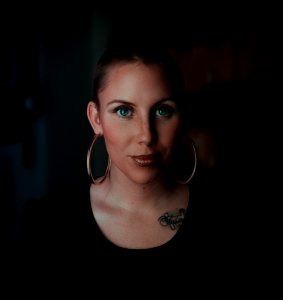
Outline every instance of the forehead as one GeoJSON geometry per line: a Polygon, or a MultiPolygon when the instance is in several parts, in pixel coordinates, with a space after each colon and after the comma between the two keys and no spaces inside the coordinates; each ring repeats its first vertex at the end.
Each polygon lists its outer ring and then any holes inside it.
{"type": "Polygon", "coordinates": [[[137,63],[117,64],[109,70],[104,87],[100,92],[99,97],[101,103],[107,103],[114,100],[125,100],[136,104],[140,103],[152,103],[164,98],[168,98],[171,96],[171,92],[163,74],[162,70],[158,65],[152,64],[148,65],[138,62],[137,63]]]}
{"type": "Polygon", "coordinates": [[[146,85],[150,88],[151,86],[156,87],[160,86],[167,87],[167,83],[165,74],[163,69],[157,64],[152,63],[148,64],[144,64],[143,62],[129,62],[125,63],[116,63],[112,65],[108,68],[106,78],[104,89],[110,88],[114,86],[118,86],[122,87],[126,85],[128,88],[131,84],[133,86],[146,85]]]}

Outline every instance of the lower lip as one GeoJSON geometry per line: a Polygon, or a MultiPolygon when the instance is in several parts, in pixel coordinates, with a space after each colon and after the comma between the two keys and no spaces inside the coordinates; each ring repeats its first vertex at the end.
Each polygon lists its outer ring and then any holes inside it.
{"type": "Polygon", "coordinates": [[[133,160],[138,166],[143,167],[150,167],[156,164],[156,160],[145,160],[136,158],[132,158],[133,160]]]}

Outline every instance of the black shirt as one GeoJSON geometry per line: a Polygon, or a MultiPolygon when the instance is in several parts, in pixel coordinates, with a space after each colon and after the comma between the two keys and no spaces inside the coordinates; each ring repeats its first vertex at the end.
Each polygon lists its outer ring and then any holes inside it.
{"type": "MultiPolygon", "coordinates": [[[[70,256],[73,264],[87,264],[100,258],[113,259],[128,259],[132,261],[140,261],[144,259],[152,259],[156,262],[166,259],[178,261],[183,264],[197,267],[217,263],[219,267],[229,264],[230,256],[236,253],[235,249],[241,247],[239,243],[240,227],[234,228],[235,213],[231,206],[221,200],[219,195],[213,194],[208,198],[209,188],[201,190],[195,186],[190,187],[190,199],[183,223],[173,238],[165,244],[158,247],[147,249],[128,249],[117,246],[107,239],[100,230],[94,218],[91,207],[89,192],[89,183],[69,186],[64,185],[43,198],[34,202],[27,207],[23,229],[20,239],[21,245],[33,262],[37,260],[40,264],[44,258],[53,262],[68,262],[70,256]]],[[[234,256],[233,260],[238,259],[234,256]]]]}
{"type": "Polygon", "coordinates": [[[44,277],[44,282],[61,283],[62,279],[74,285],[83,278],[87,281],[91,278],[95,280],[100,279],[95,285],[98,289],[101,283],[101,276],[106,279],[114,281],[123,279],[137,282],[141,280],[149,284],[162,279],[166,289],[166,283],[187,279],[189,283],[195,282],[197,286],[203,284],[220,290],[237,285],[242,286],[249,284],[249,275],[254,267],[253,247],[248,237],[249,229],[244,217],[232,197],[223,189],[219,189],[213,184],[207,184],[203,185],[197,180],[190,185],[190,199],[183,223],[172,239],[163,245],[149,249],[128,249],[117,246],[110,241],[103,235],[96,222],[92,212],[89,193],[90,183],[74,185],[64,185],[50,193],[42,199],[37,200],[26,208],[24,226],[17,242],[17,272],[24,279],[32,277],[32,282],[44,277]],[[146,277],[141,276],[146,273],[146,277]]]}

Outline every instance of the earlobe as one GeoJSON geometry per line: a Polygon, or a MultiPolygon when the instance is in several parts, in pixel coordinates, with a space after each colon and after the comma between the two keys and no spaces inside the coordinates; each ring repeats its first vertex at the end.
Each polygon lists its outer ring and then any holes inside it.
{"type": "Polygon", "coordinates": [[[103,133],[103,132],[100,120],[98,108],[96,103],[92,101],[91,100],[88,104],[87,109],[87,116],[90,123],[95,133],[95,134],[99,134],[102,135],[103,133]]]}

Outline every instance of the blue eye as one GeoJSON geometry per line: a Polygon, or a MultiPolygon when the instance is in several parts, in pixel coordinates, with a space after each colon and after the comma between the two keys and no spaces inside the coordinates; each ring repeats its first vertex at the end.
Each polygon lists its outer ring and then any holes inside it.
{"type": "Polygon", "coordinates": [[[169,117],[173,114],[174,110],[174,108],[171,108],[173,107],[167,105],[163,105],[163,106],[158,107],[156,111],[156,115],[159,117],[169,117]]]}
{"type": "Polygon", "coordinates": [[[130,110],[128,107],[124,106],[121,107],[118,107],[116,110],[116,114],[117,112],[118,116],[123,118],[126,117],[130,117],[132,114],[131,108],[130,110]]]}

